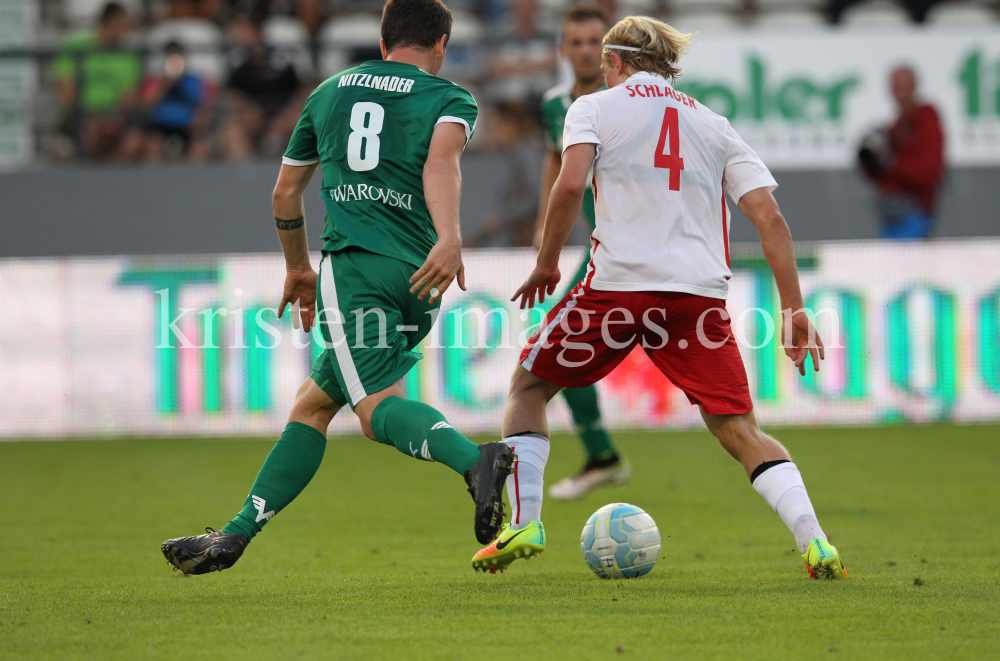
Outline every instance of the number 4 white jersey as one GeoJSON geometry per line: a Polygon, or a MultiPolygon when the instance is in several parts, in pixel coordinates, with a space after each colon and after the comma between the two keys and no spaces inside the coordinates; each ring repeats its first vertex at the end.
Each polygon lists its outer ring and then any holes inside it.
{"type": "Polygon", "coordinates": [[[614,88],[578,98],[567,112],[562,148],[583,143],[597,144],[593,183],[596,197],[596,228],[592,236],[592,287],[600,291],[673,291],[720,299],[727,298],[729,277],[729,216],[723,188],[735,202],[751,190],[766,187],[772,190],[778,186],[763,162],[734,131],[727,120],[687,96],[673,90],[661,76],[641,71],[614,88]]]}

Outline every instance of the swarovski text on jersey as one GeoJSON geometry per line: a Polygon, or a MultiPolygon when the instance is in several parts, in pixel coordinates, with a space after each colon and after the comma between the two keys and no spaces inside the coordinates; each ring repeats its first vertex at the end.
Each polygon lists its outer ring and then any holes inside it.
{"type": "Polygon", "coordinates": [[[343,184],[329,190],[330,198],[336,202],[346,202],[362,200],[369,200],[412,211],[412,194],[404,194],[391,189],[378,187],[366,184],[343,184]]]}

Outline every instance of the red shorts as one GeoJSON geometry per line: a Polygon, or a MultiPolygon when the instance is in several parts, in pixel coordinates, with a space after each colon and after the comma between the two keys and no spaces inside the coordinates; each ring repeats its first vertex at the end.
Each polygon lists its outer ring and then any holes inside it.
{"type": "Polygon", "coordinates": [[[523,350],[520,364],[531,373],[563,387],[576,388],[594,384],[612,371],[639,344],[660,371],[686,394],[691,404],[700,404],[709,415],[745,414],[753,410],[745,368],[731,329],[724,301],[685,293],[648,291],[630,292],[592,290],[586,280],[575,287],[547,316],[545,321],[523,350]]]}

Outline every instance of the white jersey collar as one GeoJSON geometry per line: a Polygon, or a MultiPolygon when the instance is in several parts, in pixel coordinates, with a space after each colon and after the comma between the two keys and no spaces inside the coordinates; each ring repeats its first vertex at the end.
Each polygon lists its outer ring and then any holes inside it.
{"type": "Polygon", "coordinates": [[[640,71],[630,76],[625,82],[627,83],[636,79],[652,79],[661,81],[665,84],[669,84],[663,76],[661,75],[645,71],[640,71]]]}

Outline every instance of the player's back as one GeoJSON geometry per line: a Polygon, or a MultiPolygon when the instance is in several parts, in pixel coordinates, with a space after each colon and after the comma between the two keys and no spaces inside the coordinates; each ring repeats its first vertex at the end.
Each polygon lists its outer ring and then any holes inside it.
{"type": "Polygon", "coordinates": [[[310,95],[283,161],[296,166],[319,160],[323,174],[322,196],[327,208],[324,250],[336,250],[354,246],[420,265],[437,238],[424,198],[422,176],[434,128],[440,121],[453,121],[464,125],[467,138],[472,134],[478,110],[467,90],[409,64],[390,61],[373,61],[349,69],[325,81],[310,95]]]}
{"type": "Polygon", "coordinates": [[[732,129],[727,120],[691,98],[672,89],[663,77],[642,71],[612,89],[577,99],[567,118],[565,145],[592,142],[599,144],[594,170],[597,225],[593,237],[599,245],[594,251],[594,288],[624,291],[676,291],[726,299],[729,276],[728,232],[729,216],[723,191],[724,184],[735,201],[751,189],[776,185],[766,168],[732,129]]]}

